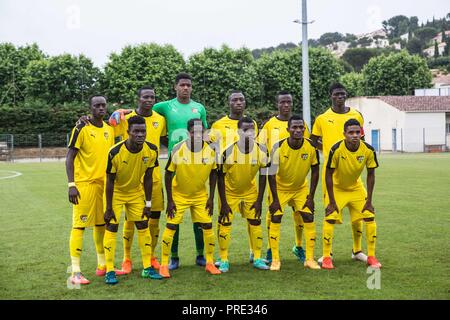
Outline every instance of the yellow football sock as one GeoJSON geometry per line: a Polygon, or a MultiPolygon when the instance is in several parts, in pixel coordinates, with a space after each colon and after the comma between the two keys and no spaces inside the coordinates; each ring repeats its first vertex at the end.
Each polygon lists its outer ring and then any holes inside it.
{"type": "Polygon", "coordinates": [[[279,251],[280,229],[281,223],[277,223],[271,222],[270,226],[269,239],[272,255],[272,260],[275,260],[279,261],[280,260],[279,251]]]}
{"type": "Polygon", "coordinates": [[[203,237],[205,248],[205,254],[206,262],[209,263],[213,263],[214,245],[215,247],[214,240],[214,234],[212,229],[203,229],[203,237]]]}
{"type": "Polygon", "coordinates": [[[323,226],[323,257],[330,257],[331,255],[332,246],[334,229],[334,224],[331,224],[325,220],[324,219],[323,226]]]}
{"type": "Polygon", "coordinates": [[[363,223],[361,219],[360,221],[359,221],[352,223],[352,230],[353,248],[353,252],[356,253],[360,251],[362,251],[362,239],[363,233],[362,235],[363,227],[363,223]]]}
{"type": "Polygon", "coordinates": [[[114,271],[114,261],[116,245],[116,237],[117,233],[107,230],[105,231],[104,240],[104,244],[106,263],[106,270],[107,272],[114,271]]]}
{"type": "Polygon", "coordinates": [[[124,257],[124,261],[127,260],[131,260],[131,249],[133,241],[135,224],[134,222],[125,220],[123,230],[123,243],[124,257]]]}
{"type": "Polygon", "coordinates": [[[262,229],[261,225],[252,225],[248,223],[248,227],[250,231],[251,242],[253,246],[252,250],[254,255],[254,260],[260,259],[261,258],[262,240],[262,229]]]}
{"type": "Polygon", "coordinates": [[[149,227],[152,244],[152,257],[155,257],[155,249],[158,242],[159,234],[160,230],[159,225],[159,219],[155,219],[151,218],[149,220],[149,227]]]}
{"type": "Polygon", "coordinates": [[[161,261],[161,265],[166,266],[169,264],[169,257],[171,253],[172,241],[173,243],[174,235],[176,230],[173,230],[166,227],[163,233],[162,238],[161,250],[162,256],[161,261]]]}
{"type": "Polygon", "coordinates": [[[295,242],[297,247],[302,247],[302,240],[304,225],[304,223],[300,213],[298,212],[294,212],[293,217],[294,215],[295,231],[295,242]]]}
{"type": "Polygon", "coordinates": [[[97,257],[97,264],[98,268],[104,268],[106,263],[105,255],[104,250],[103,243],[105,231],[105,225],[101,226],[95,226],[93,232],[93,236],[96,249],[97,257]]]}
{"type": "Polygon", "coordinates": [[[316,235],[315,222],[311,222],[309,223],[304,223],[305,241],[306,253],[305,253],[307,262],[309,260],[313,260],[314,258],[314,250],[316,238],[316,235]]]}
{"type": "Polygon", "coordinates": [[[376,241],[377,235],[377,229],[376,222],[374,221],[368,221],[370,222],[365,222],[366,230],[366,236],[368,252],[368,256],[375,256],[376,241]]]}
{"type": "MultiPolygon", "coordinates": [[[[269,240],[270,238],[270,232],[271,216],[269,210],[266,214],[266,220],[267,236],[269,240]]],[[[267,245],[267,249],[270,249],[270,241],[268,241],[267,245]]]]}
{"type": "Polygon", "coordinates": [[[144,228],[146,229],[138,230],[138,242],[141,253],[143,268],[145,269],[151,266],[152,246],[150,233],[148,228],[144,228]]]}
{"type": "Polygon", "coordinates": [[[218,232],[219,252],[221,261],[227,261],[228,259],[228,251],[231,239],[231,225],[223,225],[219,223],[218,226],[218,232]]]}
{"type": "Polygon", "coordinates": [[[80,259],[82,251],[84,230],[82,229],[78,229],[72,228],[70,236],[70,252],[72,268],[72,273],[79,272],[81,272],[80,267],[80,259]]]}

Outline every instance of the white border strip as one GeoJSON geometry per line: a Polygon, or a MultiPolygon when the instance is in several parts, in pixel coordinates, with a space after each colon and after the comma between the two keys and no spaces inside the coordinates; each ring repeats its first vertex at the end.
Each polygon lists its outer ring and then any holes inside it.
{"type": "Polygon", "coordinates": [[[22,175],[22,173],[20,172],[14,171],[4,170],[0,170],[0,172],[7,172],[12,173],[12,175],[4,177],[0,177],[0,180],[4,179],[8,179],[17,177],[22,175]]]}

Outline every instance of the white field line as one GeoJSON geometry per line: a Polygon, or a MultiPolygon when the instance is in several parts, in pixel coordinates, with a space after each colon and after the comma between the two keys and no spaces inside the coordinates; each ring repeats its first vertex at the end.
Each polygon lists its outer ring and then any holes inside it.
{"type": "Polygon", "coordinates": [[[4,179],[8,179],[17,177],[23,174],[21,172],[5,170],[0,170],[0,172],[6,172],[11,173],[11,175],[4,177],[0,177],[0,180],[4,179]]]}

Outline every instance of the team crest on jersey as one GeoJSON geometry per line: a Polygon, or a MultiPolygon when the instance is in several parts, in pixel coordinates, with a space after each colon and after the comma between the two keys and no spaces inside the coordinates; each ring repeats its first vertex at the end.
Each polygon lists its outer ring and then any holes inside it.
{"type": "Polygon", "coordinates": [[[81,214],[80,219],[82,222],[86,222],[88,217],[86,216],[88,215],[82,215],[81,214]]]}
{"type": "Polygon", "coordinates": [[[303,160],[307,160],[308,159],[308,155],[309,154],[305,153],[301,155],[301,157],[303,160]]]}
{"type": "Polygon", "coordinates": [[[106,140],[110,137],[109,136],[108,132],[104,132],[104,136],[106,140]]]}
{"type": "Polygon", "coordinates": [[[204,164],[208,164],[209,162],[209,158],[202,158],[202,163],[204,164]]]}
{"type": "Polygon", "coordinates": [[[194,108],[193,108],[190,110],[194,113],[198,113],[198,109],[194,108]]]}
{"type": "Polygon", "coordinates": [[[357,159],[358,162],[361,163],[363,162],[364,158],[364,156],[358,156],[357,159]]]}
{"type": "Polygon", "coordinates": [[[253,165],[257,165],[257,160],[256,159],[252,159],[251,165],[252,164],[253,165]]]}
{"type": "Polygon", "coordinates": [[[154,128],[157,129],[159,125],[159,123],[158,122],[154,122],[152,123],[154,128]]]}
{"type": "Polygon", "coordinates": [[[143,157],[142,159],[144,164],[145,164],[149,161],[149,157],[143,157]]]}

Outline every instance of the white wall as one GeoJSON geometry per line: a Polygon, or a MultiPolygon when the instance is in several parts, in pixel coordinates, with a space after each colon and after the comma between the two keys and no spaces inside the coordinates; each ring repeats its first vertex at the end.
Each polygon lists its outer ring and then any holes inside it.
{"type": "Polygon", "coordinates": [[[366,136],[365,141],[372,145],[372,130],[380,130],[379,136],[380,142],[380,150],[392,150],[393,141],[392,140],[392,129],[397,128],[397,151],[401,151],[401,130],[404,126],[405,118],[405,113],[376,98],[355,97],[357,98],[351,98],[347,100],[347,105],[355,108],[361,112],[364,118],[365,123],[364,125],[364,129],[366,136]]]}
{"type": "Polygon", "coordinates": [[[410,152],[423,152],[423,145],[445,145],[446,143],[445,125],[446,121],[446,117],[445,113],[421,113],[417,112],[413,113],[406,113],[404,133],[404,141],[405,151],[410,152]]]}

